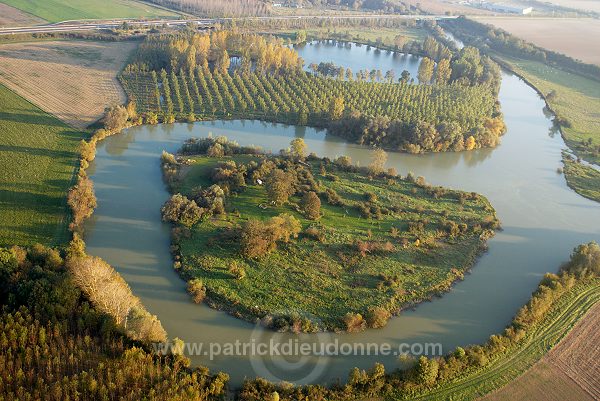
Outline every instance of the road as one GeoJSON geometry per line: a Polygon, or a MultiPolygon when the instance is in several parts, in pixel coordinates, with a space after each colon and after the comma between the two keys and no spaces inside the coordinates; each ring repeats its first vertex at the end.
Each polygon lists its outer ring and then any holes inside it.
{"type": "MultiPolygon", "coordinates": [[[[177,20],[169,19],[143,20],[126,20],[128,19],[93,21],[67,21],[51,24],[21,27],[0,28],[0,35],[43,33],[62,32],[85,31],[120,28],[125,21],[131,27],[146,27],[167,25],[170,26],[180,26],[190,24],[201,26],[208,26],[228,21],[232,18],[220,18],[216,19],[181,19],[177,20]]],[[[245,19],[262,20],[274,20],[319,19],[323,20],[338,19],[379,19],[383,18],[398,19],[433,20],[457,18],[455,16],[437,15],[385,15],[366,14],[364,15],[326,15],[304,16],[283,16],[261,17],[248,17],[245,19]]]]}

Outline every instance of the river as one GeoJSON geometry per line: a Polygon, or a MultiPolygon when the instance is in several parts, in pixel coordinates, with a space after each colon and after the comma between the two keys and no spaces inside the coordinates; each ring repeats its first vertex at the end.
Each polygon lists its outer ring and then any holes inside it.
{"type": "MultiPolygon", "coordinates": [[[[384,329],[352,334],[295,335],[274,333],[205,306],[193,304],[185,291],[185,284],[173,270],[169,247],[169,226],[160,222],[160,207],[169,196],[161,179],[159,157],[162,150],[174,152],[191,136],[226,135],[242,144],[255,144],[274,151],[286,147],[295,136],[304,138],[310,150],[322,156],[348,155],[363,165],[369,162],[370,151],[311,128],[288,126],[251,121],[223,121],[134,127],[101,143],[89,173],[95,184],[99,207],[85,226],[88,253],[102,257],[116,268],[150,311],[158,316],[169,335],[204,347],[192,359],[194,364],[228,372],[235,387],[246,377],[262,376],[271,380],[285,380],[298,383],[324,383],[346,378],[351,367],[370,368],[375,361],[382,361],[389,370],[401,366],[396,356],[327,356],[293,359],[222,355],[211,359],[205,354],[210,343],[215,349],[237,342],[266,341],[334,344],[338,342],[390,344],[394,348],[403,343],[441,343],[444,354],[459,345],[484,342],[491,334],[501,331],[528,298],[545,272],[555,272],[576,245],[593,240],[600,241],[600,209],[597,204],[578,195],[567,187],[563,176],[557,173],[565,143],[553,126],[542,99],[518,77],[503,72],[500,99],[508,130],[499,147],[468,152],[419,155],[390,153],[387,165],[395,168],[403,175],[410,171],[423,176],[432,184],[481,193],[487,197],[496,209],[503,228],[489,243],[489,251],[483,255],[470,274],[449,293],[392,319],[384,329]]],[[[297,49],[308,65],[317,55],[323,61],[343,59],[355,72],[370,65],[364,47],[329,46],[326,58],[320,49],[305,46],[297,49]]],[[[396,57],[397,71],[405,69],[404,60],[396,57]]]]}

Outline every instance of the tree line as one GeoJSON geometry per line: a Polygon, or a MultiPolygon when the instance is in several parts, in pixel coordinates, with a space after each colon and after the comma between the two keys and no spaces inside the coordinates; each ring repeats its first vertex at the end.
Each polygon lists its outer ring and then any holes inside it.
{"type": "Polygon", "coordinates": [[[425,49],[434,59],[425,58],[421,64],[418,78],[422,84],[412,84],[404,74],[395,82],[395,74],[359,71],[355,74],[349,69],[344,69],[343,80],[339,67],[327,65],[316,66],[313,74],[301,71],[299,59],[289,55],[292,50],[275,43],[268,44],[264,38],[246,35],[214,33],[210,36],[194,36],[189,40],[168,38],[154,39],[139,51],[135,62],[123,72],[121,80],[130,98],[135,99],[140,111],[145,113],[147,122],[206,119],[223,118],[256,118],[271,121],[330,128],[336,133],[360,143],[413,152],[459,150],[495,146],[505,129],[496,99],[499,82],[498,66],[474,48],[465,48],[455,55],[434,39],[427,40],[425,49]],[[228,42],[250,45],[254,43],[261,51],[246,51],[237,68],[230,68],[227,58],[221,63],[216,55],[227,51],[228,42]],[[340,79],[330,79],[325,76],[334,70],[340,79]],[[202,51],[194,53],[195,44],[202,43],[202,51]],[[380,76],[388,82],[376,82],[380,76]],[[157,71],[152,68],[170,66],[157,71]]]}

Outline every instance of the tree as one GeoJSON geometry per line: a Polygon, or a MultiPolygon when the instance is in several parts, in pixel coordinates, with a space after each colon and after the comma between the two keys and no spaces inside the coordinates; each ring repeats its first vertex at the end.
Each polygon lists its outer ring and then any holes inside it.
{"type": "Polygon", "coordinates": [[[306,31],[302,30],[296,32],[296,43],[302,43],[306,41],[306,37],[307,37],[306,31]]]}
{"type": "Polygon", "coordinates": [[[127,110],[124,106],[118,105],[117,106],[113,106],[107,109],[104,117],[102,121],[104,125],[105,129],[113,132],[118,131],[124,128],[129,116],[127,110]]]}
{"type": "Polygon", "coordinates": [[[306,156],[307,146],[305,142],[302,138],[294,138],[290,143],[290,154],[294,157],[301,159],[304,159],[306,156]]]}
{"type": "Polygon", "coordinates": [[[367,316],[367,323],[369,327],[374,328],[380,328],[384,327],[387,323],[391,316],[389,311],[381,307],[373,307],[369,309],[367,316]]]}
{"type": "Polygon", "coordinates": [[[435,83],[442,85],[447,84],[451,76],[452,71],[450,65],[449,59],[441,59],[438,63],[435,73],[435,83]]]}
{"type": "Polygon", "coordinates": [[[429,83],[431,80],[433,75],[435,63],[429,57],[424,57],[420,63],[417,76],[420,83],[429,83]]]}
{"type": "Polygon", "coordinates": [[[303,197],[301,206],[304,213],[307,219],[314,220],[318,220],[321,216],[321,203],[320,199],[316,193],[312,191],[305,193],[303,197]]]}
{"type": "Polygon", "coordinates": [[[205,211],[199,207],[194,200],[189,200],[186,196],[179,194],[175,194],[165,203],[161,209],[162,217],[163,221],[177,223],[181,224],[187,227],[190,227],[197,223],[202,217],[205,211]]]}
{"type": "Polygon", "coordinates": [[[467,150],[471,150],[475,148],[476,144],[475,138],[471,135],[472,136],[469,136],[465,142],[465,149],[467,150]]]}
{"type": "Polygon", "coordinates": [[[69,192],[67,198],[68,205],[71,207],[73,215],[73,221],[70,226],[71,230],[75,231],[79,228],[84,220],[92,215],[93,211],[97,205],[96,197],[94,193],[93,182],[86,176],[81,176],[78,178],[78,182],[69,192]]]}
{"type": "Polygon", "coordinates": [[[408,83],[410,79],[410,72],[407,70],[403,70],[401,74],[400,82],[408,83]]]}
{"type": "Polygon", "coordinates": [[[345,102],[343,97],[339,96],[338,96],[334,98],[333,98],[330,104],[329,111],[330,119],[333,120],[339,120],[342,116],[344,112],[345,108],[345,102]]]}
{"type": "Polygon", "coordinates": [[[422,384],[429,386],[433,385],[437,379],[439,367],[437,360],[428,358],[424,356],[421,356],[416,367],[417,381],[422,384]]]}
{"type": "Polygon", "coordinates": [[[377,148],[372,152],[371,161],[369,166],[369,170],[374,174],[379,174],[384,171],[384,167],[388,157],[387,153],[383,149],[377,148]]]}
{"type": "Polygon", "coordinates": [[[393,83],[393,82],[395,78],[395,71],[393,70],[388,70],[385,75],[385,78],[388,83],[393,83]]]}
{"type": "Polygon", "coordinates": [[[276,205],[281,205],[287,202],[289,198],[295,191],[294,184],[296,183],[293,175],[280,169],[273,169],[267,178],[265,183],[268,199],[276,205]]]}

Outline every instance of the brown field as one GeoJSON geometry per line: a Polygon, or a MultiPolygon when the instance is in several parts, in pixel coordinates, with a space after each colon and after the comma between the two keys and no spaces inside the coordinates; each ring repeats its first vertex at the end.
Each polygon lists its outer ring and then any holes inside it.
{"type": "Polygon", "coordinates": [[[34,24],[38,24],[44,22],[44,20],[32,15],[0,2],[0,27],[19,26],[25,26],[34,24]]]}
{"type": "Polygon", "coordinates": [[[20,43],[0,45],[0,82],[45,111],[50,113],[74,127],[83,128],[99,119],[107,105],[124,102],[125,95],[117,79],[117,75],[130,53],[138,45],[133,42],[52,41],[54,42],[20,43]]]}
{"type": "Polygon", "coordinates": [[[493,25],[544,48],[565,54],[588,63],[600,64],[600,20],[596,19],[558,18],[513,17],[476,17],[477,21],[493,25]]]}
{"type": "Polygon", "coordinates": [[[539,362],[517,379],[499,390],[481,399],[483,401],[501,401],[505,400],[518,401],[534,400],[557,401],[589,401],[600,400],[600,302],[589,310],[584,318],[580,320],[566,337],[539,362]]]}
{"type": "Polygon", "coordinates": [[[586,11],[590,11],[600,13],[600,2],[597,0],[550,0],[548,2],[559,6],[568,8],[581,10],[586,11]]]}
{"type": "Polygon", "coordinates": [[[430,13],[440,15],[450,12],[454,15],[492,15],[492,11],[460,4],[458,0],[408,0],[403,2],[415,6],[418,4],[421,9],[430,13]]]}

